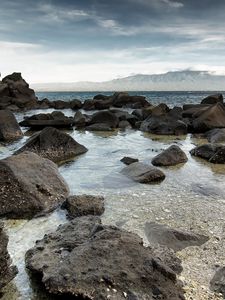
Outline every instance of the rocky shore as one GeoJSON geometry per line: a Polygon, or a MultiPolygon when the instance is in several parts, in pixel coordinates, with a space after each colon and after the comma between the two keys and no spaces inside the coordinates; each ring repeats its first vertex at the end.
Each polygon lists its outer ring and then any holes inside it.
{"type": "MultiPolygon", "coordinates": [[[[25,259],[26,267],[32,281],[40,282],[38,288],[46,292],[47,299],[58,297],[72,299],[119,299],[140,300],[165,299],[172,300],[191,299],[221,299],[225,297],[224,286],[224,263],[220,263],[208,282],[206,298],[196,297],[199,286],[193,288],[193,298],[186,284],[193,279],[193,275],[187,265],[188,260],[193,261],[204,248],[212,247],[215,236],[204,227],[204,232],[195,224],[194,229],[184,225],[192,218],[186,210],[186,219],[179,220],[174,211],[174,203],[169,206],[169,199],[164,200],[168,214],[174,214],[174,222],[167,222],[163,212],[155,208],[159,219],[152,216],[152,222],[144,222],[144,234],[138,235],[122,225],[104,224],[105,204],[104,196],[82,195],[73,195],[66,181],[60,173],[59,167],[84,155],[92,148],[91,144],[87,146],[79,143],[65,130],[91,132],[111,132],[133,130],[157,136],[172,136],[177,139],[190,134],[196,139],[208,141],[191,149],[190,153],[181,149],[175,142],[152,157],[151,162],[142,161],[139,157],[121,157],[121,161],[128,165],[117,170],[120,177],[135,184],[146,185],[161,185],[169,177],[168,168],[181,168],[189,162],[190,156],[197,157],[211,165],[225,165],[225,105],[221,94],[211,95],[195,105],[185,104],[181,107],[170,108],[165,104],[153,105],[142,96],[131,96],[127,93],[121,92],[108,96],[100,94],[83,102],[76,99],[66,102],[61,100],[53,101],[46,99],[38,100],[33,91],[19,73],[13,73],[0,81],[0,142],[6,147],[23,138],[26,130],[32,134],[11,156],[0,160],[0,215],[3,221],[44,217],[48,218],[49,214],[57,209],[67,210],[67,222],[54,232],[49,232],[26,252],[25,259]],[[27,116],[18,124],[15,113],[50,108],[56,111],[27,116]],[[73,113],[73,117],[65,115],[63,109],[70,109],[73,113]],[[194,249],[195,255],[190,259],[189,253],[194,249]]],[[[7,249],[8,239],[1,222],[0,229],[0,274],[0,287],[4,298],[5,286],[17,275],[17,268],[12,266],[7,249]]],[[[206,222],[214,224],[209,217],[206,222]]],[[[222,233],[218,239],[225,239],[222,233]]],[[[199,217],[203,217],[202,207],[199,217]]],[[[224,226],[220,222],[214,226],[224,226]]]]}

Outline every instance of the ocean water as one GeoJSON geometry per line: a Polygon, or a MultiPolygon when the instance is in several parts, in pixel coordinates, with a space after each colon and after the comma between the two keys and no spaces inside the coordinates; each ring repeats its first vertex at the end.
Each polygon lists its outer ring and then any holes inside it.
{"type": "MultiPolygon", "coordinates": [[[[212,222],[219,217],[212,214],[216,211],[221,213],[220,220],[225,217],[225,192],[224,188],[225,172],[225,166],[211,164],[203,160],[192,157],[189,152],[196,145],[207,141],[196,139],[189,134],[185,136],[158,136],[131,129],[123,130],[116,130],[112,132],[89,132],[74,129],[66,132],[77,141],[88,148],[88,152],[59,167],[59,171],[69,185],[71,194],[86,194],[103,195],[105,199],[105,212],[101,220],[107,224],[118,225],[140,235],[145,241],[144,227],[146,222],[160,222],[187,229],[193,228],[199,233],[207,223],[207,230],[215,227],[212,222]],[[134,182],[122,175],[121,171],[124,166],[119,160],[125,156],[135,157],[146,164],[150,164],[153,157],[172,144],[179,145],[188,156],[188,162],[174,167],[161,168],[166,175],[166,179],[160,184],[145,185],[134,182]],[[165,216],[161,219],[163,211],[165,216]],[[204,217],[199,217],[200,212],[204,217]]],[[[66,222],[65,211],[58,210],[48,216],[28,221],[6,221],[5,223],[9,237],[9,250],[14,264],[18,265],[19,273],[16,277],[5,289],[5,293],[1,299],[6,300],[31,300],[52,299],[38,291],[30,281],[25,268],[24,257],[27,250],[32,247],[37,239],[41,239],[44,234],[55,230],[59,224],[66,222]]],[[[145,95],[153,103],[164,102],[171,106],[187,103],[199,103],[201,99],[210,94],[201,92],[186,93],[182,92],[154,92],[145,93],[138,92],[131,94],[145,95]]],[[[47,97],[51,100],[61,99],[65,100],[93,98],[97,93],[71,93],[38,93],[39,99],[47,97]]],[[[0,159],[10,156],[26,142],[30,134],[26,128],[22,128],[25,134],[22,139],[14,143],[6,145],[0,145],[0,159]]],[[[45,113],[53,111],[51,108],[46,110],[38,110],[15,114],[19,122],[24,116],[40,113],[45,113]]],[[[68,109],[62,111],[69,116],[74,116],[74,111],[68,109]]],[[[201,282],[202,276],[200,271],[194,280],[201,282]]],[[[217,231],[223,231],[218,225],[217,231]]],[[[202,266],[206,266],[206,262],[202,262],[202,266]]]]}
{"type": "MultiPolygon", "coordinates": [[[[200,103],[202,99],[206,97],[211,94],[222,93],[225,97],[225,92],[223,91],[199,92],[193,91],[195,92],[188,91],[190,92],[153,92],[139,91],[137,92],[129,92],[130,95],[141,95],[146,97],[149,102],[153,104],[166,103],[169,107],[176,106],[181,106],[185,103],[190,104],[200,103]]],[[[100,93],[108,96],[114,94],[111,92],[106,92],[108,91],[104,92],[38,92],[36,93],[39,99],[47,98],[50,100],[60,100],[69,101],[73,99],[78,99],[82,101],[88,99],[92,99],[96,95],[100,93]]]]}

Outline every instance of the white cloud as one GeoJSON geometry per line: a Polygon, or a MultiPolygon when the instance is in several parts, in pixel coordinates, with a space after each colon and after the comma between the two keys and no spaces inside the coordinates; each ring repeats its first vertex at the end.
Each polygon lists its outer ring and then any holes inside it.
{"type": "Polygon", "coordinates": [[[160,0],[163,2],[173,8],[180,8],[184,6],[184,4],[183,3],[170,0],[160,0]]]}

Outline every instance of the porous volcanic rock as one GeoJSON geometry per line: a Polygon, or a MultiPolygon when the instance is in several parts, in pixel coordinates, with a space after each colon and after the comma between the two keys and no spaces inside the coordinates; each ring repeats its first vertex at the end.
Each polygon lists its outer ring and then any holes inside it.
{"type": "Polygon", "coordinates": [[[184,299],[183,292],[176,278],[176,273],[159,259],[150,247],[144,247],[141,238],[134,234],[111,226],[102,225],[99,217],[89,216],[72,219],[70,223],[60,226],[56,232],[46,235],[41,241],[37,241],[35,247],[26,253],[26,266],[34,275],[39,274],[42,281],[48,292],[52,294],[68,297],[78,297],[79,299],[100,300],[110,299],[114,300],[133,299],[140,299],[151,300],[155,299],[174,300],[179,300],[184,299]]]}
{"type": "Polygon", "coordinates": [[[180,147],[176,145],[173,145],[168,148],[152,159],[152,164],[155,166],[171,166],[187,162],[188,159],[184,151],[180,149],[180,147]]]}

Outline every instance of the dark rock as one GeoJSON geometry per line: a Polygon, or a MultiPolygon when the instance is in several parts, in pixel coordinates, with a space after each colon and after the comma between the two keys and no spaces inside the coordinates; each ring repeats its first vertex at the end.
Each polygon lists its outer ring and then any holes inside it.
{"type": "Polygon", "coordinates": [[[225,164],[225,146],[224,146],[217,144],[205,144],[195,148],[190,151],[191,155],[202,158],[209,161],[210,163],[221,164],[225,164]]]}
{"type": "Polygon", "coordinates": [[[133,108],[135,109],[149,106],[150,104],[146,99],[144,96],[131,96],[127,93],[123,92],[118,92],[120,93],[115,93],[112,97],[113,102],[113,106],[118,107],[128,107],[133,108]]]}
{"type": "Polygon", "coordinates": [[[151,115],[154,116],[158,116],[165,115],[170,111],[169,107],[165,104],[164,103],[160,103],[160,104],[154,107],[153,105],[150,109],[151,109],[151,115]]]}
{"type": "Polygon", "coordinates": [[[129,165],[122,170],[121,173],[126,176],[137,182],[142,183],[151,183],[163,181],[165,178],[165,174],[160,170],[152,166],[147,165],[139,162],[136,162],[129,165]]]}
{"type": "Polygon", "coordinates": [[[218,103],[216,104],[211,106],[206,110],[201,113],[197,118],[193,120],[193,132],[199,133],[203,133],[211,129],[218,128],[224,128],[225,126],[225,108],[222,103],[218,103]]]}
{"type": "Polygon", "coordinates": [[[111,112],[109,111],[101,111],[92,115],[89,123],[90,125],[95,124],[100,124],[98,123],[105,124],[111,128],[116,128],[118,126],[119,120],[117,116],[111,112]]]}
{"type": "Polygon", "coordinates": [[[129,165],[133,163],[140,161],[139,160],[134,158],[128,157],[123,157],[120,161],[127,165],[129,165]]]}
{"type": "Polygon", "coordinates": [[[96,100],[106,100],[110,97],[102,94],[98,94],[96,95],[95,95],[93,99],[96,100]]]}
{"type": "Polygon", "coordinates": [[[131,124],[127,121],[120,121],[118,125],[118,128],[122,129],[131,128],[132,127],[131,124]]]}
{"type": "Polygon", "coordinates": [[[50,127],[47,127],[40,132],[36,133],[30,137],[23,147],[19,149],[16,153],[17,154],[27,151],[33,152],[44,158],[49,159],[56,163],[68,160],[73,158],[78,155],[82,154],[88,151],[88,149],[74,140],[71,136],[54,128],[50,127]]]}
{"type": "Polygon", "coordinates": [[[95,123],[97,124],[93,124],[85,127],[85,130],[90,131],[113,131],[113,130],[108,124],[102,123],[95,123]]]}
{"type": "Polygon", "coordinates": [[[216,293],[221,293],[225,298],[225,267],[220,267],[216,272],[214,276],[210,282],[210,289],[216,293]]]}
{"type": "Polygon", "coordinates": [[[193,116],[199,115],[199,114],[204,112],[205,111],[210,107],[210,105],[196,104],[191,104],[189,105],[185,105],[183,106],[183,110],[182,114],[183,118],[193,118],[193,116]]]}
{"type": "Polygon", "coordinates": [[[95,110],[95,108],[96,100],[90,99],[86,100],[85,100],[83,104],[83,109],[86,110],[95,110]]]}
{"type": "Polygon", "coordinates": [[[176,273],[155,256],[154,251],[150,248],[144,247],[141,238],[134,234],[111,226],[102,225],[99,217],[90,216],[86,217],[76,218],[69,223],[59,227],[56,232],[45,236],[43,240],[36,242],[36,246],[26,253],[26,266],[34,275],[39,274],[42,281],[48,292],[57,295],[79,297],[83,299],[101,300],[110,298],[115,300],[132,299],[141,299],[150,300],[154,299],[155,295],[160,293],[161,299],[168,300],[179,300],[183,299],[183,291],[179,285],[176,278],[176,273]]]}
{"type": "Polygon", "coordinates": [[[86,116],[79,111],[77,111],[74,116],[74,125],[78,127],[84,127],[86,124],[87,120],[86,116]]]}
{"type": "Polygon", "coordinates": [[[225,143],[225,129],[215,128],[217,129],[213,129],[205,133],[205,136],[210,143],[225,143]]]}
{"type": "Polygon", "coordinates": [[[188,159],[186,155],[178,146],[174,145],[172,145],[161,153],[152,159],[152,164],[156,166],[171,166],[187,162],[188,159]]]}
{"type": "Polygon", "coordinates": [[[7,110],[0,110],[0,141],[5,141],[7,142],[16,140],[22,137],[23,135],[23,134],[17,121],[14,115],[11,111],[7,110]]]}
{"type": "Polygon", "coordinates": [[[221,94],[214,94],[216,95],[211,95],[205,98],[201,101],[201,104],[214,104],[219,103],[217,102],[223,103],[223,95],[221,94]]]}
{"type": "Polygon", "coordinates": [[[70,103],[66,101],[60,100],[55,100],[57,101],[52,101],[52,104],[55,109],[66,109],[70,108],[70,103]]]}
{"type": "Polygon", "coordinates": [[[68,196],[69,191],[66,183],[59,173],[57,166],[50,160],[42,158],[35,154],[30,152],[25,152],[18,155],[15,155],[0,161],[0,216],[5,216],[9,218],[32,218],[33,216],[42,215],[53,210],[61,204],[68,196]]]}
{"type": "Polygon", "coordinates": [[[177,230],[169,227],[163,224],[159,224],[152,222],[145,224],[145,233],[147,237],[149,242],[151,245],[158,244],[166,246],[169,248],[173,249],[175,251],[179,251],[187,247],[194,246],[200,246],[208,241],[209,239],[207,236],[185,231],[177,230]]]}
{"type": "Polygon", "coordinates": [[[76,110],[81,109],[83,105],[81,101],[77,99],[73,99],[73,100],[69,102],[69,106],[72,110],[76,110]]]}
{"type": "Polygon", "coordinates": [[[100,196],[84,195],[79,195],[75,196],[71,196],[68,198],[63,206],[63,208],[67,209],[68,213],[69,213],[69,217],[73,218],[88,215],[102,215],[104,212],[104,198],[100,196]]]}
{"type": "Polygon", "coordinates": [[[11,260],[7,250],[8,240],[8,238],[3,229],[4,229],[4,227],[3,223],[0,223],[0,290],[6,285],[15,277],[18,272],[17,268],[15,266],[11,266],[11,260]]]}

